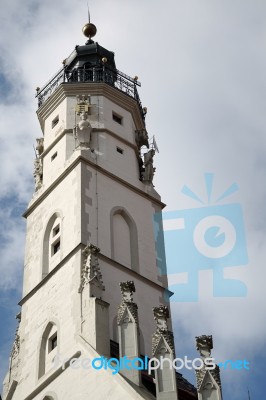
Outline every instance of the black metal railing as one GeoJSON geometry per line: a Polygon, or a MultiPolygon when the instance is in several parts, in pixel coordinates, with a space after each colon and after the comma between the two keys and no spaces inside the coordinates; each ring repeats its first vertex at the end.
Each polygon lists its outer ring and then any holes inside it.
{"type": "Polygon", "coordinates": [[[137,88],[141,84],[137,80],[130,77],[115,69],[112,69],[104,65],[100,65],[88,68],[77,68],[69,71],[66,67],[62,69],[41,89],[37,89],[38,107],[42,106],[47,99],[54,93],[61,83],[78,83],[76,82],[85,83],[98,83],[103,82],[115,88],[133,98],[138,102],[143,119],[145,118],[145,114],[143,111],[137,88]]]}

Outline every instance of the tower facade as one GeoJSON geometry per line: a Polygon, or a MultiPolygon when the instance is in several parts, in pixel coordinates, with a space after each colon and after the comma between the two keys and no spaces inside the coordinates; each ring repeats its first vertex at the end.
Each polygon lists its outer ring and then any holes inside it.
{"type": "Polygon", "coordinates": [[[162,354],[172,360],[175,354],[168,303],[167,276],[160,273],[160,261],[156,250],[154,234],[154,215],[159,216],[164,206],[153,185],[155,147],[150,144],[145,122],[146,109],[142,107],[137,89],[139,85],[138,78],[131,78],[117,70],[113,54],[92,40],[97,29],[91,23],[83,27],[88,40],[84,46],[78,46],[64,62],[62,70],[42,89],[37,88],[38,108],[37,113],[43,135],[37,142],[34,166],[35,192],[24,215],[27,220],[27,228],[23,286],[23,297],[20,303],[19,325],[10,360],[10,368],[4,382],[3,400],[110,399],[195,399],[195,389],[168,367],[156,371],[153,378],[144,370],[123,368],[115,370],[115,359],[111,365],[110,358],[126,358],[131,361],[145,356],[159,358],[162,354]],[[98,359],[98,365],[90,364],[93,359],[98,359]]]}

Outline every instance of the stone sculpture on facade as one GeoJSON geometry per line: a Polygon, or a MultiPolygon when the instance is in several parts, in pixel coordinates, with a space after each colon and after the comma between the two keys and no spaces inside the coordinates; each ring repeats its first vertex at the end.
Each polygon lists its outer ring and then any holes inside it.
{"type": "Polygon", "coordinates": [[[159,360],[161,364],[161,368],[159,373],[157,369],[155,370],[156,392],[156,400],[178,400],[177,388],[176,383],[175,369],[168,366],[172,364],[175,357],[174,340],[172,332],[168,330],[168,325],[167,321],[170,316],[168,307],[160,304],[160,306],[153,308],[154,318],[156,322],[156,330],[152,337],[152,350],[153,356],[159,360]],[[168,365],[164,362],[164,363],[161,362],[166,359],[168,360],[168,365]]]}
{"type": "Polygon", "coordinates": [[[205,365],[200,369],[196,370],[196,374],[198,395],[198,400],[222,400],[222,395],[220,375],[220,371],[219,366],[215,365],[215,369],[211,370],[206,368],[205,363],[205,359],[211,357],[211,351],[213,348],[213,343],[212,336],[203,335],[196,338],[196,347],[199,352],[202,359],[205,365]]]}
{"type": "Polygon", "coordinates": [[[36,144],[36,149],[38,157],[40,157],[44,150],[44,138],[36,138],[37,146],[36,144]]]}
{"type": "Polygon", "coordinates": [[[147,146],[145,147],[149,148],[148,135],[147,131],[144,127],[144,129],[138,130],[135,131],[135,138],[138,149],[141,150],[139,149],[143,146],[147,146]]]}
{"type": "Polygon", "coordinates": [[[98,254],[100,251],[100,249],[92,244],[88,244],[83,251],[84,260],[81,272],[81,283],[79,289],[79,293],[81,293],[86,285],[90,285],[90,296],[97,297],[105,290],[105,287],[103,283],[101,271],[99,265],[98,254]]]}
{"type": "Polygon", "coordinates": [[[155,170],[155,169],[153,166],[153,158],[155,154],[155,150],[153,148],[146,153],[144,155],[144,165],[143,182],[150,183],[152,183],[155,170]]]}
{"type": "Polygon", "coordinates": [[[11,354],[10,356],[12,361],[13,361],[18,357],[20,349],[20,337],[18,332],[18,328],[15,335],[15,338],[11,352],[11,354]]]}
{"type": "Polygon", "coordinates": [[[122,296],[122,301],[119,307],[118,312],[118,317],[117,321],[118,325],[119,325],[123,317],[125,309],[129,310],[136,323],[138,323],[138,314],[137,310],[138,310],[137,304],[133,302],[133,294],[135,291],[135,286],[133,281],[129,281],[125,282],[121,282],[120,284],[120,288],[122,296]]]}
{"type": "Polygon", "coordinates": [[[36,158],[34,162],[34,172],[35,188],[35,192],[36,192],[42,187],[43,179],[43,168],[42,161],[40,158],[36,158]]]}
{"type": "Polygon", "coordinates": [[[76,140],[77,140],[79,144],[78,148],[86,148],[84,149],[90,148],[91,136],[92,129],[89,119],[88,121],[90,106],[91,108],[90,101],[90,96],[83,95],[81,96],[77,96],[76,115],[79,116],[80,120],[79,121],[74,129],[74,136],[76,140]]]}

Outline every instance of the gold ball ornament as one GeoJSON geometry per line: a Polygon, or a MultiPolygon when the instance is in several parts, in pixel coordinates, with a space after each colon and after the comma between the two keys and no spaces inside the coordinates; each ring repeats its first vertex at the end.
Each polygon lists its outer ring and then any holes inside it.
{"type": "Polygon", "coordinates": [[[83,34],[90,39],[96,35],[97,31],[97,29],[95,25],[91,23],[87,23],[87,25],[86,23],[82,29],[83,34]]]}

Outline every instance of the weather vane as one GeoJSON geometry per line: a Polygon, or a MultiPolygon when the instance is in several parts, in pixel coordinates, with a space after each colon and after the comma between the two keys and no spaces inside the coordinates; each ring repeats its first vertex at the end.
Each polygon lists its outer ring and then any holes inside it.
{"type": "Polygon", "coordinates": [[[87,2],[88,14],[88,23],[86,23],[82,29],[84,35],[89,38],[89,40],[96,35],[97,31],[97,29],[95,25],[90,22],[90,15],[89,6],[89,2],[87,2]]]}

